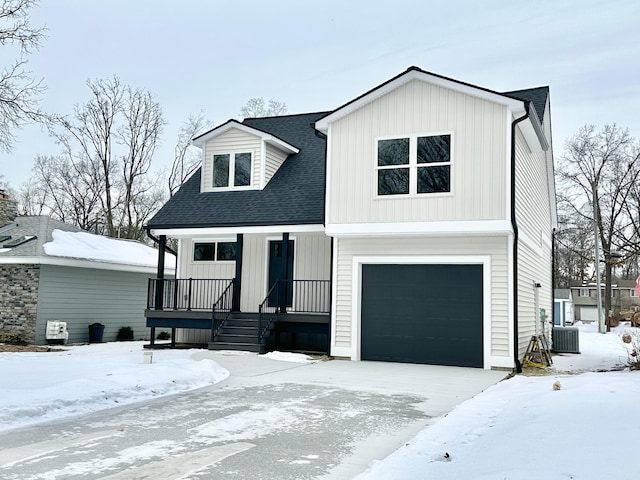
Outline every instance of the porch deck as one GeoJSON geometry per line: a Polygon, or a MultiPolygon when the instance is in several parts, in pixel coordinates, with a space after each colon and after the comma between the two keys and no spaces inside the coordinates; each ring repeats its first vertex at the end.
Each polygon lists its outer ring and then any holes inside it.
{"type": "Polygon", "coordinates": [[[328,353],[330,329],[330,282],[323,280],[301,280],[276,282],[256,312],[241,312],[233,307],[240,303],[234,301],[234,279],[150,279],[147,306],[145,313],[147,327],[151,328],[150,343],[146,348],[166,348],[168,344],[155,344],[155,328],[172,328],[170,347],[176,348],[176,329],[209,330],[212,334],[207,348],[214,350],[247,350],[262,353],[272,349],[328,353]]]}

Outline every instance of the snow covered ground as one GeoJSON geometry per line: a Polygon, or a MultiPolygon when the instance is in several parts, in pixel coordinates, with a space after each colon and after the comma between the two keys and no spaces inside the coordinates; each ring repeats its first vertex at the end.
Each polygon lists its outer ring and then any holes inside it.
{"type": "MultiPolygon", "coordinates": [[[[437,419],[408,444],[361,475],[358,480],[396,479],[403,480],[431,478],[444,479],[571,479],[627,478],[635,469],[635,445],[639,432],[635,411],[640,395],[640,372],[621,369],[628,361],[627,349],[621,340],[623,331],[636,331],[624,325],[605,335],[597,334],[595,325],[580,325],[580,354],[554,356],[553,374],[545,376],[517,376],[492,387],[458,407],[445,417],[437,419]]],[[[228,372],[211,359],[200,359],[194,350],[166,350],[154,352],[152,364],[145,364],[141,341],[65,347],[65,351],[37,353],[0,353],[0,374],[2,381],[0,400],[0,432],[46,420],[57,419],[179,392],[217,383],[228,376],[228,372]]],[[[303,356],[276,352],[263,357],[281,361],[309,361],[303,356]]]]}
{"type": "Polygon", "coordinates": [[[579,325],[581,354],[565,354],[553,357],[555,374],[548,376],[517,376],[494,386],[472,399],[464,403],[423,431],[411,442],[357,478],[361,480],[413,480],[431,478],[442,480],[467,478],[500,480],[555,479],[625,479],[638,469],[635,457],[639,432],[636,409],[640,398],[640,371],[601,371],[621,368],[628,361],[628,351],[620,336],[626,331],[639,335],[638,329],[621,326],[604,335],[597,333],[596,325],[579,325]]]}

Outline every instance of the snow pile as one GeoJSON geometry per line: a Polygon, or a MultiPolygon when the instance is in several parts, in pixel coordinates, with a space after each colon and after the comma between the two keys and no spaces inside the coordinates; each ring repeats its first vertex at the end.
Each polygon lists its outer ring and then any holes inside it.
{"type": "Polygon", "coordinates": [[[620,337],[625,331],[640,336],[640,329],[621,326],[606,334],[597,333],[597,325],[579,325],[581,354],[565,354],[553,357],[555,372],[566,372],[543,376],[517,376],[496,385],[461,405],[416,436],[414,440],[357,478],[361,480],[413,480],[432,478],[441,480],[466,478],[481,479],[575,479],[627,478],[636,468],[637,421],[634,407],[640,398],[640,371],[581,372],[588,370],[616,370],[626,363],[627,351],[620,337]]]}
{"type": "Polygon", "coordinates": [[[274,352],[269,352],[263,355],[263,357],[273,360],[296,363],[316,363],[318,360],[314,360],[308,356],[303,354],[287,352],[273,351],[274,352]]]}
{"type": "MultiPolygon", "coordinates": [[[[85,232],[68,232],[55,229],[52,233],[53,241],[43,244],[44,251],[47,255],[113,263],[151,267],[157,267],[158,255],[157,250],[136,241],[115,239],[85,232]]],[[[165,267],[170,268],[175,268],[175,256],[165,253],[165,267]]]]}
{"type": "Polygon", "coordinates": [[[2,373],[2,394],[0,398],[0,431],[53,419],[95,411],[214,384],[226,378],[230,374],[211,359],[195,361],[191,357],[196,350],[153,350],[151,364],[144,364],[142,342],[118,342],[112,343],[65,347],[65,351],[34,353],[0,353],[0,369],[2,373]]]}

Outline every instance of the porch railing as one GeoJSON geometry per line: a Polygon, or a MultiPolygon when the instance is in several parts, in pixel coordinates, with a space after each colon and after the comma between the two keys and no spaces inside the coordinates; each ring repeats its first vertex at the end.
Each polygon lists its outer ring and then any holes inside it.
{"type": "Polygon", "coordinates": [[[213,304],[217,302],[228,288],[233,279],[190,279],[149,279],[148,288],[147,309],[164,310],[210,311],[213,304]]]}
{"type": "Polygon", "coordinates": [[[331,295],[331,282],[327,280],[278,280],[271,288],[259,308],[258,322],[259,332],[259,341],[263,339],[278,313],[289,311],[300,313],[309,313],[326,314],[330,313],[331,295]]]}
{"type": "Polygon", "coordinates": [[[212,310],[212,318],[211,341],[214,342],[216,337],[228,318],[232,310],[233,298],[233,286],[236,279],[229,281],[228,285],[218,299],[213,305],[212,310]]]}

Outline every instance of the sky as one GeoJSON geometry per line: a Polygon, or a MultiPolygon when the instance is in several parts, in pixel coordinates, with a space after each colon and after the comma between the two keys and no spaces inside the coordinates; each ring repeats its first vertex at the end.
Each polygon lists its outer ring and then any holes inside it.
{"type": "MultiPolygon", "coordinates": [[[[327,0],[319,3],[294,0],[254,1],[193,0],[180,2],[161,0],[48,0],[32,10],[32,24],[47,26],[47,36],[40,50],[29,56],[29,70],[47,86],[40,105],[50,113],[70,115],[74,107],[90,99],[86,81],[118,76],[124,84],[149,90],[161,105],[167,123],[153,165],[158,170],[170,166],[179,127],[188,116],[202,111],[217,125],[237,116],[248,99],[256,97],[284,101],[290,114],[332,110],[412,66],[499,92],[546,85],[550,86],[554,153],[559,156],[566,139],[587,123],[600,127],[613,122],[628,128],[633,136],[640,139],[640,117],[636,111],[640,103],[640,4],[635,0],[537,0],[504,0],[428,2],[421,0],[397,0],[393,2],[327,0]]],[[[14,189],[30,177],[35,156],[59,154],[59,147],[38,126],[29,126],[19,131],[13,152],[0,152],[0,172],[14,189]]],[[[9,64],[14,58],[11,50],[0,46],[0,66],[9,64]]]]}
{"type": "MultiPolygon", "coordinates": [[[[636,405],[640,392],[639,371],[620,370],[628,361],[630,348],[639,346],[640,330],[623,323],[605,335],[597,333],[597,324],[578,324],[580,354],[554,355],[554,364],[541,376],[518,375],[496,384],[433,421],[391,455],[376,462],[356,480],[470,479],[615,479],[630,478],[637,469],[637,412],[629,405],[636,405]],[[621,342],[623,333],[630,333],[635,340],[629,345],[621,342]]],[[[20,353],[0,352],[0,363],[5,371],[14,373],[2,378],[3,393],[0,397],[0,445],[10,438],[13,429],[180,393],[220,382],[235,374],[224,368],[231,355],[256,356],[248,352],[214,352],[205,350],[165,349],[143,354],[142,342],[115,342],[100,344],[66,346],[63,352],[20,353]]],[[[115,478],[120,471],[132,475],[159,460],[170,458],[171,466],[163,478],[183,478],[198,462],[187,462],[189,449],[203,448],[186,443],[176,444],[176,440],[159,426],[157,417],[135,413],[131,416],[114,414],[110,419],[92,416],[81,431],[64,424],[56,437],[45,436],[25,447],[0,448],[0,474],[11,472],[14,478],[74,478],[88,475],[115,478]],[[143,444],[124,449],[123,442],[109,442],[114,437],[132,433],[133,429],[153,432],[143,444]],[[62,463],[51,461],[57,457],[66,458],[62,463]]],[[[301,429],[310,416],[317,420],[333,413],[298,400],[279,403],[276,410],[257,400],[252,408],[236,408],[214,421],[218,444],[232,447],[240,440],[258,443],[257,439],[282,436],[282,411],[287,415],[286,425],[301,429]]],[[[247,363],[260,370],[262,361],[299,362],[302,369],[314,361],[301,354],[274,352],[247,363]]],[[[189,425],[179,408],[166,421],[189,425]]],[[[344,382],[363,391],[362,381],[344,374],[344,382]]],[[[278,370],[281,383],[289,370],[269,364],[263,372],[278,370]]],[[[342,406],[346,414],[363,415],[356,404],[342,406]]],[[[312,459],[326,456],[320,441],[316,455],[312,459]]],[[[197,444],[197,428],[188,438],[197,444]]],[[[359,440],[371,450],[371,438],[359,440]]],[[[204,460],[200,476],[211,465],[204,460]]],[[[313,373],[308,380],[316,386],[313,373]]],[[[313,462],[309,461],[309,472],[313,472],[313,462]]],[[[347,457],[344,462],[361,460],[347,457]]],[[[230,383],[219,388],[234,388],[230,383]]]]}

